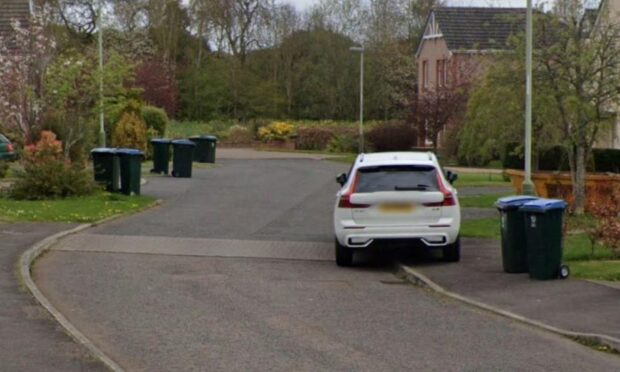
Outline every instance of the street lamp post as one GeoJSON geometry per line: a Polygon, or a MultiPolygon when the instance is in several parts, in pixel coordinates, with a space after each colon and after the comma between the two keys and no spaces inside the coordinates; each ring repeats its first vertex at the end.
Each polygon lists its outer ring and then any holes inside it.
{"type": "Polygon", "coordinates": [[[524,195],[534,195],[535,191],[531,176],[532,171],[531,167],[532,161],[532,80],[532,60],[533,38],[533,23],[532,0],[527,0],[526,44],[526,100],[525,104],[526,108],[525,117],[525,174],[523,184],[522,186],[524,195]]]}
{"type": "Polygon", "coordinates": [[[359,132],[359,153],[364,153],[364,144],[363,121],[364,94],[364,52],[365,50],[363,45],[358,47],[351,47],[350,50],[352,52],[360,52],[360,95],[359,132]]]}
{"type": "Polygon", "coordinates": [[[103,32],[102,21],[103,13],[102,0],[100,0],[99,3],[97,19],[98,35],[98,46],[99,68],[99,120],[100,124],[99,141],[99,147],[106,147],[106,138],[104,124],[104,115],[103,92],[104,85],[103,70],[103,32]]]}

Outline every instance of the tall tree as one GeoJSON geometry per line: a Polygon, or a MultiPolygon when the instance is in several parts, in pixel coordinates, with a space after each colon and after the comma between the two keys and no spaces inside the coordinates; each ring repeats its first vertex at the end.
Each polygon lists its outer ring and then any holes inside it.
{"type": "Polygon", "coordinates": [[[620,102],[620,47],[617,42],[620,38],[620,26],[608,18],[609,12],[602,11],[598,24],[593,24],[592,19],[586,16],[582,2],[578,6],[570,7],[568,14],[562,17],[543,17],[542,38],[549,47],[541,48],[536,53],[537,61],[543,73],[541,77],[551,88],[559,114],[560,124],[566,140],[573,184],[574,207],[577,214],[584,213],[586,190],[585,184],[587,159],[603,128],[615,120],[614,110],[620,102]]]}

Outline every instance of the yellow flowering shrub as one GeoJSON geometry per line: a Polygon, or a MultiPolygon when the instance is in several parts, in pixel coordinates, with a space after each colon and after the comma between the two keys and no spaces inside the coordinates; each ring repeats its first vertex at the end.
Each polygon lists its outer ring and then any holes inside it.
{"type": "Polygon", "coordinates": [[[259,140],[264,142],[279,141],[284,141],[289,138],[294,132],[294,126],[286,122],[274,122],[269,125],[262,127],[258,129],[258,134],[259,140]]]}

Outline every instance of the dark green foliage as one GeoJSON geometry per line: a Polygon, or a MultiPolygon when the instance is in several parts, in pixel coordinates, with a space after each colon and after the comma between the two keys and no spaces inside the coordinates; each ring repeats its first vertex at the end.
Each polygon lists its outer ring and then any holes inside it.
{"type": "Polygon", "coordinates": [[[620,150],[616,149],[593,149],[593,155],[596,172],[603,172],[620,173],[620,150]]]}
{"type": "Polygon", "coordinates": [[[400,121],[389,121],[375,127],[368,131],[367,136],[368,141],[372,143],[375,150],[378,151],[410,151],[412,147],[416,145],[417,139],[415,128],[410,124],[400,121]]]}
{"type": "Polygon", "coordinates": [[[14,199],[23,200],[38,200],[64,198],[74,196],[82,196],[89,195],[95,192],[97,188],[89,172],[77,165],[68,165],[62,160],[54,160],[44,162],[28,164],[25,167],[24,171],[17,172],[17,179],[9,191],[9,196],[14,199]]]}
{"type": "Polygon", "coordinates": [[[502,167],[505,169],[517,169],[521,170],[524,169],[524,161],[522,147],[519,143],[507,143],[504,148],[502,156],[502,167]]]}
{"type": "Polygon", "coordinates": [[[322,128],[301,128],[297,130],[296,149],[309,150],[324,150],[327,146],[334,135],[334,134],[331,130],[322,128]]]}
{"type": "Polygon", "coordinates": [[[163,137],[166,133],[166,129],[169,122],[168,116],[164,110],[156,107],[147,105],[147,106],[142,107],[142,115],[143,119],[147,126],[147,130],[152,129],[157,132],[158,135],[163,137]]]}
{"type": "Polygon", "coordinates": [[[327,145],[327,151],[331,152],[340,153],[354,153],[358,152],[359,146],[359,137],[354,130],[343,130],[334,135],[327,145]]]}
{"type": "Polygon", "coordinates": [[[538,170],[545,171],[570,171],[570,166],[568,156],[565,146],[553,146],[540,149],[538,156],[538,170]]]}
{"type": "Polygon", "coordinates": [[[0,161],[0,179],[4,178],[7,175],[9,167],[9,163],[7,161],[1,160],[0,161]]]}

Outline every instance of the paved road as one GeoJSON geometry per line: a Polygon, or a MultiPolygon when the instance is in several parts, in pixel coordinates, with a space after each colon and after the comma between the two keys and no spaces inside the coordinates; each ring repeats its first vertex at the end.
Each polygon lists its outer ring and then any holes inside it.
{"type": "Polygon", "coordinates": [[[349,269],[337,268],[331,258],[331,209],[336,186],[332,178],[346,165],[314,160],[225,160],[215,169],[199,170],[191,181],[153,177],[144,192],[166,199],[160,208],[95,229],[62,243],[36,263],[35,270],[37,283],[60,311],[116,361],[131,370],[167,371],[172,370],[416,370],[618,370],[620,358],[593,351],[574,343],[447,300],[424,290],[406,284],[393,275],[393,256],[363,258],[361,267],[349,269]]]}
{"type": "Polygon", "coordinates": [[[0,224],[0,371],[89,371],[106,370],[100,363],[91,359],[89,355],[68,336],[63,332],[51,317],[20,285],[16,276],[16,265],[20,255],[32,245],[48,236],[71,227],[65,224],[0,224]]]}

